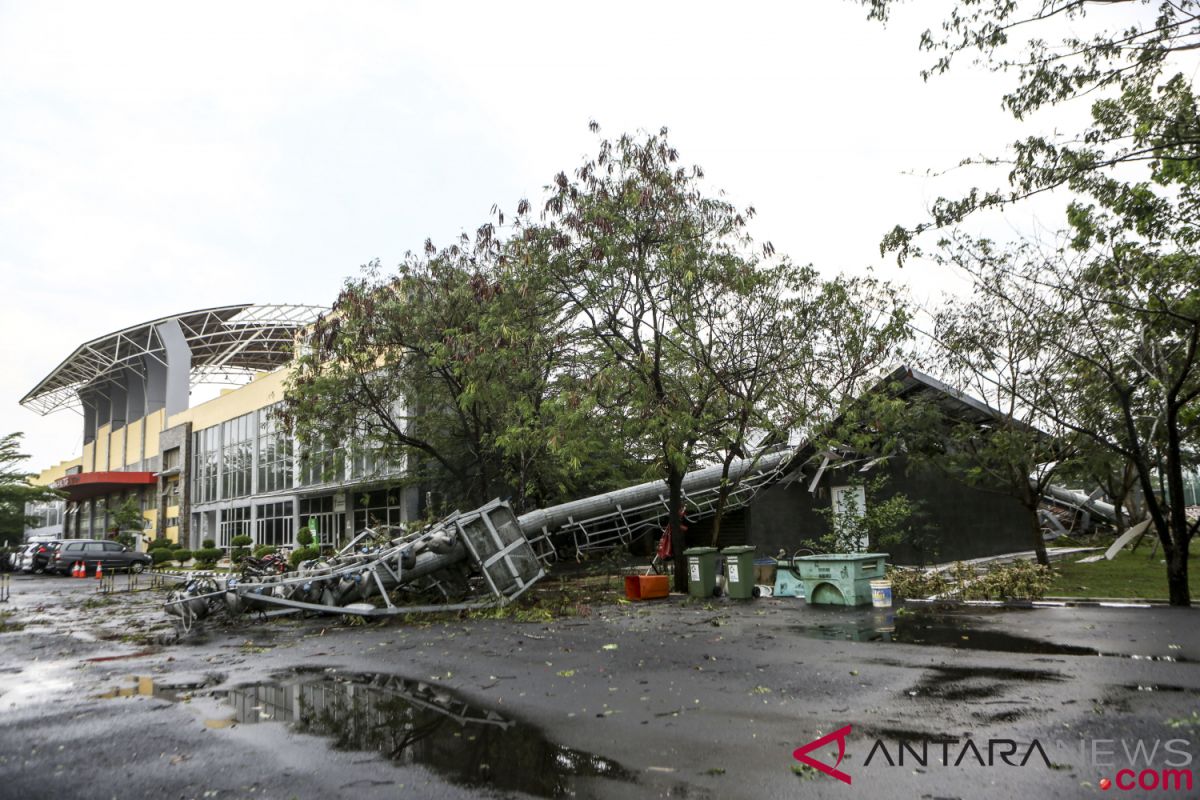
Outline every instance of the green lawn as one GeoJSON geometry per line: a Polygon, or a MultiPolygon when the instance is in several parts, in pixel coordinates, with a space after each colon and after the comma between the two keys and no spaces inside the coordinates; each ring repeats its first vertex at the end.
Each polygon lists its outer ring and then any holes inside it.
{"type": "MultiPolygon", "coordinates": [[[[1149,558],[1153,545],[1148,536],[1135,552],[1123,551],[1113,560],[1082,564],[1077,561],[1061,562],[1053,565],[1057,575],[1047,592],[1047,596],[1064,597],[1167,599],[1166,565],[1161,557],[1161,547],[1154,559],[1149,558]]],[[[1189,583],[1192,598],[1200,597],[1200,558],[1200,538],[1191,543],[1192,558],[1189,564],[1189,583]]]]}

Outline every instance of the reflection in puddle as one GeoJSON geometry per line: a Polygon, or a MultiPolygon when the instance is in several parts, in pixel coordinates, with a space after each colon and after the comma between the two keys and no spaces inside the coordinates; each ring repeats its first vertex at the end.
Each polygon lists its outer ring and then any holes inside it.
{"type": "Polygon", "coordinates": [[[196,690],[219,683],[222,678],[219,674],[190,680],[176,680],[162,683],[151,676],[132,676],[127,679],[125,684],[96,695],[96,699],[109,699],[127,697],[152,697],[173,702],[189,700],[196,690]]]}
{"type": "Polygon", "coordinates": [[[969,627],[963,618],[916,613],[900,615],[889,612],[850,622],[826,623],[798,628],[803,635],[819,639],[898,643],[1045,655],[1100,655],[1099,651],[1088,647],[1068,645],[991,630],[983,630],[969,627]]]}
{"type": "Polygon", "coordinates": [[[440,685],[375,674],[291,674],[277,681],[239,687],[228,692],[224,700],[234,708],[234,719],[243,724],[270,720],[292,723],[296,731],[330,737],[337,749],[377,752],[398,763],[426,765],[456,783],[554,797],[588,794],[587,782],[604,779],[632,781],[635,776],[616,762],[548,741],[538,729],[490,710],[471,705],[440,685]]]}

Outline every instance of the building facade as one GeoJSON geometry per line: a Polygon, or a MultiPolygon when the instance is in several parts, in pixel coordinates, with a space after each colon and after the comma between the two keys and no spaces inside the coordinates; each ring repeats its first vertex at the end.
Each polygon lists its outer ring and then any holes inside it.
{"type": "Polygon", "coordinates": [[[163,536],[194,550],[207,538],[226,548],[236,535],[250,535],[256,543],[293,547],[297,531],[308,523],[325,544],[372,524],[397,524],[418,518],[421,493],[414,487],[401,487],[402,466],[377,457],[370,448],[351,443],[339,447],[305,448],[276,422],[272,410],[281,401],[296,338],[321,310],[313,306],[239,306],[202,310],[155,320],[84,343],[26,396],[21,404],[45,414],[73,407],[83,418],[82,454],[41,472],[39,482],[63,490],[66,499],[29,509],[39,521],[26,534],[103,538],[112,533],[112,511],[132,498],[142,511],[144,539],[163,536]],[[194,385],[214,382],[239,382],[215,398],[192,406],[188,400],[194,385]]]}

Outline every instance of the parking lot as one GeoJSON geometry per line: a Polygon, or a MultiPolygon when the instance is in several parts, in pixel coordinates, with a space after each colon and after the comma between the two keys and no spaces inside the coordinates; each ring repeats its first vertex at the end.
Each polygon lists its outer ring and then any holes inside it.
{"type": "MultiPolygon", "coordinates": [[[[325,797],[342,793],[382,797],[419,786],[418,796],[456,797],[486,789],[502,796],[688,797],[871,796],[890,788],[897,797],[1075,797],[1099,792],[1102,778],[1116,780],[1123,744],[1160,742],[1149,762],[1156,771],[1169,766],[1168,739],[1192,753],[1200,684],[1200,644],[1194,612],[1163,608],[918,609],[817,611],[791,599],[696,604],[676,597],[651,603],[591,607],[571,617],[535,623],[477,618],[362,625],[325,618],[211,624],[178,642],[145,576],[137,591],[100,595],[95,579],[13,576],[11,600],[0,608],[0,760],[6,775],[0,794],[7,797],[325,797]],[[412,717],[377,717],[377,737],[364,737],[280,707],[278,697],[328,695],[331,680],[341,692],[397,703],[435,707],[433,730],[423,742],[395,737],[412,717]],[[795,760],[793,750],[848,727],[840,769],[853,786],[795,760]],[[1021,764],[988,757],[987,742],[1012,740],[1023,757],[1034,740],[1046,751],[1021,764]],[[877,744],[896,762],[903,742],[933,744],[925,764],[891,764],[877,744]],[[481,718],[498,718],[512,735],[482,734],[481,718]],[[983,764],[971,753],[955,764],[968,738],[982,746],[983,764]],[[85,748],[87,759],[63,757],[85,748]]],[[[837,762],[837,740],[810,753],[831,766],[837,762]]]]}

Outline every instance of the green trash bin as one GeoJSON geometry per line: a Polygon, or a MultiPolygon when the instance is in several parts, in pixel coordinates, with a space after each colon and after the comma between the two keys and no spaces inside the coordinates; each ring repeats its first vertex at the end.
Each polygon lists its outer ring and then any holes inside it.
{"type": "Polygon", "coordinates": [[[710,598],[714,596],[716,591],[716,567],[717,549],[712,547],[695,547],[683,551],[687,561],[688,575],[688,592],[690,596],[702,598],[710,598]]]}
{"type": "Polygon", "coordinates": [[[755,550],[753,546],[744,545],[727,547],[720,551],[725,561],[727,581],[726,590],[728,597],[735,599],[750,599],[754,598],[755,574],[755,550]]]}

